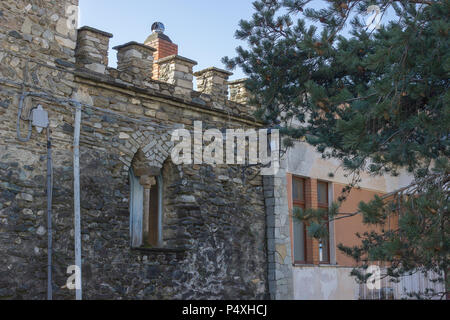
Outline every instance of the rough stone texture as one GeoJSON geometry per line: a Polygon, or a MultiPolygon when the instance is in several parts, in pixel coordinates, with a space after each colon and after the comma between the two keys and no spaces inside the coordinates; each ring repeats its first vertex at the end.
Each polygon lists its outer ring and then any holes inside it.
{"type": "Polygon", "coordinates": [[[153,66],[153,54],[155,50],[151,47],[135,42],[128,42],[130,43],[115,47],[118,52],[117,56],[118,60],[118,70],[128,77],[122,77],[123,80],[131,82],[150,80],[152,78],[153,66]]]}
{"type": "MultiPolygon", "coordinates": [[[[152,32],[152,34],[145,40],[144,44],[148,46],[152,47],[157,50],[154,53],[154,61],[173,55],[178,55],[178,45],[174,44],[168,36],[163,33],[159,32],[152,32]]],[[[160,66],[156,62],[153,66],[153,80],[159,80],[160,74],[160,66]]]]}
{"type": "Polygon", "coordinates": [[[214,100],[222,103],[228,99],[228,84],[227,82],[229,77],[233,73],[213,67],[211,67],[195,73],[194,75],[197,77],[197,90],[202,93],[209,94],[214,100]]]}
{"type": "Polygon", "coordinates": [[[289,221],[290,221],[287,197],[286,160],[282,159],[278,173],[274,176],[264,176],[264,191],[266,207],[268,252],[268,274],[269,290],[271,299],[282,300],[286,300],[293,299],[293,275],[291,253],[290,226],[289,221]]]}
{"type": "Polygon", "coordinates": [[[107,33],[88,27],[83,27],[78,30],[77,41],[77,45],[75,53],[77,65],[99,73],[104,74],[108,64],[108,59],[109,39],[112,38],[112,34],[107,33]]]}
{"type": "MultiPolygon", "coordinates": [[[[30,141],[20,142],[17,138],[16,127],[20,97],[23,91],[31,92],[25,97],[20,125],[22,138],[27,134],[27,118],[32,107],[39,103],[48,111],[53,145],[53,183],[54,299],[74,299],[74,292],[66,288],[67,267],[74,264],[73,180],[72,149],[74,126],[73,99],[82,103],[81,154],[81,214],[84,299],[257,299],[268,298],[266,225],[263,183],[260,176],[250,180],[254,173],[252,169],[243,170],[240,166],[174,166],[168,154],[168,132],[181,126],[192,130],[193,120],[201,120],[207,128],[242,128],[260,126],[246,112],[245,106],[229,101],[219,104],[206,95],[189,90],[181,83],[174,84],[125,77],[127,70],[106,69],[104,74],[77,66],[75,56],[77,33],[69,24],[76,1],[4,0],[0,3],[0,118],[2,125],[0,147],[0,299],[45,299],[47,273],[46,168],[47,140],[45,132],[39,135],[33,127],[30,141]],[[130,226],[128,169],[133,155],[139,150],[145,152],[148,161],[163,168],[164,180],[164,199],[163,248],[130,249],[130,226]]],[[[105,63],[103,51],[100,62],[105,63]]]]}
{"type": "Polygon", "coordinates": [[[228,82],[228,86],[230,93],[230,98],[229,96],[230,101],[236,102],[240,104],[246,105],[249,109],[249,112],[255,112],[256,108],[255,107],[250,105],[251,95],[247,89],[246,86],[246,80],[248,79],[241,79],[237,80],[231,81],[228,82]]]}
{"type": "Polygon", "coordinates": [[[173,55],[158,60],[156,62],[159,66],[159,80],[176,86],[178,90],[175,93],[184,95],[192,91],[193,87],[193,67],[198,63],[194,61],[177,55],[173,55]]]}

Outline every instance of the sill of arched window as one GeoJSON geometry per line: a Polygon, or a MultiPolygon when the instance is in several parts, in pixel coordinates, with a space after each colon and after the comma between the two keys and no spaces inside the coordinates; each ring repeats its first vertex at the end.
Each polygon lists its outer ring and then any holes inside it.
{"type": "Polygon", "coordinates": [[[186,251],[186,250],[187,249],[178,247],[179,248],[171,247],[146,247],[142,246],[144,247],[132,247],[131,250],[147,253],[182,253],[186,251]]]}
{"type": "Polygon", "coordinates": [[[331,268],[342,267],[337,264],[335,264],[323,262],[317,263],[319,264],[307,263],[296,262],[291,265],[295,268],[300,268],[305,267],[303,268],[312,267],[333,267],[331,268]]]}

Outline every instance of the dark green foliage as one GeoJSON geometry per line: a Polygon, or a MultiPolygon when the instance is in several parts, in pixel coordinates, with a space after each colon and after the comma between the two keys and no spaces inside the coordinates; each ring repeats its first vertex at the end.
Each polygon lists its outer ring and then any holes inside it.
{"type": "MultiPolygon", "coordinates": [[[[449,83],[450,76],[449,31],[450,1],[391,0],[325,1],[323,9],[310,8],[319,1],[286,0],[263,0],[254,2],[255,13],[250,21],[242,21],[235,37],[247,42],[247,48],[237,47],[237,58],[222,60],[231,68],[240,66],[249,77],[248,88],[254,95],[253,103],[259,107],[257,115],[269,125],[280,129],[287,147],[292,146],[294,140],[304,138],[327,158],[338,158],[354,181],[338,200],[342,202],[352,187],[357,186],[362,171],[375,175],[386,174],[397,175],[399,170],[406,169],[416,178],[412,187],[389,198],[377,198],[370,203],[361,204],[356,214],[362,214],[364,222],[370,225],[384,226],[388,218],[400,212],[399,229],[361,235],[362,245],[356,248],[339,248],[359,261],[389,261],[393,266],[388,272],[395,276],[414,269],[448,272],[448,202],[450,105],[449,83]],[[389,15],[379,30],[368,28],[365,24],[367,7],[377,5],[383,15],[389,15]]],[[[312,221],[309,234],[322,238],[323,211],[298,213],[299,218],[312,221]]]]}

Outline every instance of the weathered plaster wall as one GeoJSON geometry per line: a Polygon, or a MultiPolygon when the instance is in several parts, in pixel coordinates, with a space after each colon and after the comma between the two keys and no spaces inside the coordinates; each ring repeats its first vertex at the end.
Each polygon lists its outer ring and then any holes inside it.
{"type": "MultiPolygon", "coordinates": [[[[375,231],[380,233],[382,229],[389,230],[393,230],[397,229],[396,220],[393,216],[387,220],[387,225],[383,227],[368,226],[363,224],[363,220],[361,215],[334,221],[334,236],[336,245],[341,244],[351,247],[361,244],[361,240],[356,236],[356,232],[362,234],[365,232],[375,231]]],[[[372,200],[375,195],[381,196],[383,193],[365,189],[353,189],[348,196],[347,200],[343,202],[340,211],[343,215],[358,211],[358,206],[360,202],[368,202],[372,200]]],[[[341,266],[355,266],[355,261],[343,253],[337,248],[335,248],[337,264],[341,266]]],[[[333,198],[337,199],[345,186],[344,184],[335,183],[333,186],[333,198]]]]}
{"type": "MultiPolygon", "coordinates": [[[[439,292],[444,291],[443,284],[432,280],[438,277],[436,274],[430,273],[426,276],[419,272],[401,277],[397,283],[388,278],[381,278],[379,284],[379,289],[368,288],[366,284],[359,284],[349,275],[353,268],[323,265],[321,266],[297,266],[293,268],[294,294],[294,299],[299,300],[384,300],[412,299],[410,294],[415,292],[425,294],[429,288],[439,292]]],[[[432,299],[439,299],[439,296],[432,299]]]]}
{"type": "MultiPolygon", "coordinates": [[[[336,159],[322,159],[321,154],[316,151],[314,147],[304,142],[296,142],[293,148],[288,151],[288,159],[287,172],[297,176],[312,177],[321,180],[343,184],[347,184],[351,182],[351,177],[345,177],[345,172],[340,168],[341,162],[336,159]],[[333,173],[334,177],[330,178],[328,173],[333,173]]],[[[408,184],[412,181],[412,177],[405,172],[401,172],[400,176],[396,177],[392,177],[388,175],[382,176],[371,176],[363,173],[361,177],[362,179],[360,186],[367,189],[377,191],[388,193],[398,189],[408,184]]]]}
{"type": "MultiPolygon", "coordinates": [[[[298,142],[293,149],[289,150],[288,155],[288,173],[294,175],[326,181],[330,182],[329,202],[336,201],[342,192],[342,189],[350,182],[349,178],[344,176],[344,171],[339,168],[340,162],[335,159],[322,159],[321,154],[315,151],[314,147],[302,142],[298,142]],[[330,172],[336,173],[333,178],[328,177],[330,172]]],[[[380,176],[374,177],[363,174],[361,183],[360,184],[361,188],[352,190],[347,199],[342,205],[340,209],[340,213],[347,214],[356,212],[361,201],[369,202],[376,195],[381,195],[406,185],[410,182],[411,177],[403,173],[400,177],[380,176]]],[[[358,232],[362,233],[371,229],[363,225],[361,216],[356,216],[351,218],[336,221],[330,225],[332,235],[330,252],[332,257],[331,261],[341,266],[352,266],[355,264],[353,260],[337,249],[337,245],[341,243],[350,246],[356,245],[360,242],[355,235],[358,232]]],[[[392,221],[393,228],[395,221],[392,221]]]]}
{"type": "MultiPolygon", "coordinates": [[[[354,278],[350,276],[351,267],[355,265],[355,261],[341,252],[337,247],[341,243],[348,246],[360,245],[360,240],[356,237],[356,233],[372,230],[363,224],[361,215],[341,220],[330,223],[330,257],[331,265],[309,266],[293,266],[293,293],[294,299],[357,299],[359,287],[354,278]]],[[[293,148],[287,152],[287,172],[290,179],[290,175],[320,180],[329,182],[329,203],[336,201],[345,186],[351,182],[351,177],[345,177],[345,172],[341,169],[339,160],[333,159],[322,159],[321,154],[316,151],[314,147],[302,142],[297,142],[293,148]],[[333,172],[334,176],[330,178],[329,174],[333,172]]],[[[381,195],[398,189],[410,183],[412,177],[404,172],[398,177],[361,175],[360,190],[354,189],[340,208],[340,213],[347,214],[356,212],[361,201],[371,201],[375,195],[381,195]]],[[[396,223],[393,218],[387,227],[394,228],[396,223]]],[[[293,231],[291,237],[291,247],[293,244],[293,231]]],[[[292,202],[292,198],[287,200],[292,202]]]]}
{"type": "Polygon", "coordinates": [[[342,268],[331,266],[297,266],[293,268],[294,294],[294,299],[299,300],[353,300],[358,298],[359,290],[359,286],[356,282],[353,277],[350,276],[351,268],[342,268]]]}

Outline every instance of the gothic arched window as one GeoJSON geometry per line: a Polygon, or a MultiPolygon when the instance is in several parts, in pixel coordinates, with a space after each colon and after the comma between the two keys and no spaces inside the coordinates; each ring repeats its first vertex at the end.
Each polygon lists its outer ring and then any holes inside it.
{"type": "Polygon", "coordinates": [[[163,180],[160,168],[149,166],[142,151],[139,149],[134,158],[129,172],[130,184],[130,234],[132,247],[160,247],[162,243],[162,215],[163,210],[162,206],[163,200],[163,180]]]}

